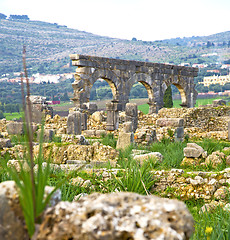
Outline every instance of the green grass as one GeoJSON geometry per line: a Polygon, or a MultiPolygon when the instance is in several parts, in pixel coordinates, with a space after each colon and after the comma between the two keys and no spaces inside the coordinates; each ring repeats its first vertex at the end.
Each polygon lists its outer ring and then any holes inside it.
{"type": "Polygon", "coordinates": [[[5,116],[6,120],[10,120],[22,118],[22,112],[18,113],[19,112],[15,112],[11,113],[4,113],[4,118],[5,116]]]}
{"type": "Polygon", "coordinates": [[[144,114],[148,114],[149,112],[149,105],[147,104],[142,104],[144,105],[140,105],[138,106],[138,110],[142,111],[144,114]]]}

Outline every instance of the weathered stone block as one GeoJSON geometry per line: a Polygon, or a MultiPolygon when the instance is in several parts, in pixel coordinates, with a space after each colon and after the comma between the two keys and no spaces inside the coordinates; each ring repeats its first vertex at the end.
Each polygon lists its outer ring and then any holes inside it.
{"type": "Polygon", "coordinates": [[[96,137],[102,137],[104,134],[104,137],[107,133],[106,130],[96,130],[95,133],[96,137]]]}
{"type": "Polygon", "coordinates": [[[116,148],[119,149],[124,149],[131,145],[133,142],[134,144],[134,136],[133,132],[129,133],[126,133],[122,131],[119,134],[119,135],[116,148]]]}
{"type": "Polygon", "coordinates": [[[226,101],[222,99],[216,99],[218,100],[213,100],[213,106],[215,107],[219,106],[226,105],[226,101]]]}
{"type": "Polygon", "coordinates": [[[85,103],[83,104],[83,108],[84,108],[89,111],[90,114],[92,114],[98,110],[98,107],[96,103],[92,102],[87,102],[89,103],[85,103]]]}
{"type": "Polygon", "coordinates": [[[141,164],[145,161],[151,159],[155,159],[155,162],[162,162],[163,160],[163,155],[161,153],[157,152],[153,152],[144,154],[136,155],[132,158],[135,160],[137,160],[141,162],[141,164]]]}
{"type": "Polygon", "coordinates": [[[82,128],[81,113],[82,112],[77,111],[73,113],[69,113],[67,120],[67,134],[70,134],[81,135],[82,128]]]}
{"type": "Polygon", "coordinates": [[[159,118],[161,119],[157,119],[156,123],[158,127],[183,127],[184,123],[184,119],[182,118],[159,118]]]}
{"type": "Polygon", "coordinates": [[[87,118],[87,113],[83,113],[85,112],[81,113],[81,117],[82,125],[81,123],[82,127],[82,130],[87,130],[87,120],[88,116],[87,118]]]}
{"type": "MultiPolygon", "coordinates": [[[[54,130],[52,129],[44,129],[43,136],[43,137],[42,141],[44,142],[48,142],[52,141],[52,140],[54,136],[54,130]]],[[[41,135],[41,130],[39,129],[37,133],[37,140],[39,143],[41,135]]]]}
{"type": "Polygon", "coordinates": [[[96,132],[94,131],[96,130],[84,130],[83,134],[87,137],[95,137],[96,132]]]}
{"type": "Polygon", "coordinates": [[[22,135],[24,132],[24,127],[22,122],[9,122],[6,126],[8,134],[11,135],[22,135]]]}
{"type": "Polygon", "coordinates": [[[130,120],[129,122],[125,122],[123,125],[123,131],[126,133],[133,132],[133,124],[130,120]]]}
{"type": "MultiPolygon", "coordinates": [[[[5,181],[0,184],[0,214],[1,218],[0,225],[0,239],[4,240],[8,239],[15,240],[29,240],[28,232],[27,232],[24,218],[19,199],[18,192],[16,185],[14,181],[5,181]]],[[[61,193],[59,189],[52,195],[49,207],[53,206],[61,200],[61,193]]],[[[45,191],[46,196],[55,188],[46,186],[45,191]]]]}
{"type": "Polygon", "coordinates": [[[107,116],[106,130],[110,131],[114,131],[114,130],[118,129],[119,123],[119,119],[118,104],[116,103],[111,102],[106,104],[107,116]]]}
{"type": "Polygon", "coordinates": [[[91,117],[93,120],[99,123],[101,123],[103,120],[103,113],[101,111],[97,111],[93,113],[91,117]]]}
{"type": "Polygon", "coordinates": [[[201,156],[204,151],[204,149],[198,145],[194,143],[187,143],[187,148],[186,146],[183,150],[184,152],[184,156],[190,158],[197,158],[201,156]]]}

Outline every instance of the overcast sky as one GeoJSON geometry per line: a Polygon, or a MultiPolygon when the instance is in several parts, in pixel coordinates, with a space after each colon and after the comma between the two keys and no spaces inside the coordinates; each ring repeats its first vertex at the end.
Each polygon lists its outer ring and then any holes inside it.
{"type": "Polygon", "coordinates": [[[230,31],[230,0],[0,0],[0,12],[8,16],[12,14],[28,15],[31,20],[37,20],[66,25],[71,28],[89,32],[100,35],[131,40],[134,36],[139,40],[151,41],[178,37],[201,36],[208,35],[225,31],[230,31]]]}

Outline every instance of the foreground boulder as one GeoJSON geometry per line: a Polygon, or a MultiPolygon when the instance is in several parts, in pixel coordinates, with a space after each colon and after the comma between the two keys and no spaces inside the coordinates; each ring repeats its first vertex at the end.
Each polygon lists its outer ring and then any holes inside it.
{"type": "MultiPolygon", "coordinates": [[[[20,203],[17,189],[16,185],[14,181],[6,181],[1,183],[0,184],[0,239],[3,240],[9,240],[7,239],[14,240],[29,240],[29,237],[26,228],[23,214],[20,203]]],[[[50,202],[50,206],[54,206],[58,202],[61,200],[61,193],[58,189],[52,197],[50,202]]],[[[46,186],[45,190],[45,194],[49,194],[53,189],[53,187],[46,186]]]]}
{"type": "Polygon", "coordinates": [[[135,193],[121,192],[120,193],[102,194],[94,194],[80,198],[78,202],[60,202],[55,207],[47,209],[36,239],[58,240],[67,239],[80,240],[98,239],[115,240],[132,239],[136,240],[159,239],[179,239],[189,239],[193,231],[193,219],[186,207],[184,203],[177,200],[164,199],[154,196],[143,196],[135,193]]]}
{"type": "Polygon", "coordinates": [[[25,240],[29,239],[29,237],[25,227],[25,224],[23,215],[19,200],[17,193],[16,185],[15,185],[14,181],[8,181],[0,183],[0,239],[9,239],[14,240],[25,239],[25,240]]]}

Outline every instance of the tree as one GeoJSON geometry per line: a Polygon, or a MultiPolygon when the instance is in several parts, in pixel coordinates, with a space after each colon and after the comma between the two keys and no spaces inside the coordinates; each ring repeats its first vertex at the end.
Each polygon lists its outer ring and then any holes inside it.
{"type": "Polygon", "coordinates": [[[29,20],[29,19],[28,15],[10,15],[9,20],[29,20]]]}
{"type": "Polygon", "coordinates": [[[0,109],[0,119],[3,119],[4,117],[4,115],[2,111],[0,109]]]}
{"type": "Polygon", "coordinates": [[[212,45],[212,44],[209,40],[207,43],[207,48],[211,47],[212,45]]]}
{"type": "Polygon", "coordinates": [[[198,92],[207,93],[209,89],[207,88],[209,87],[205,86],[201,83],[196,85],[196,89],[198,92]]]}
{"type": "Polygon", "coordinates": [[[62,98],[63,101],[69,101],[70,100],[68,96],[68,94],[69,93],[65,92],[62,98]]]}
{"type": "Polygon", "coordinates": [[[222,86],[218,84],[212,84],[209,86],[209,90],[212,91],[216,92],[214,93],[222,92],[222,86]]]}
{"type": "Polygon", "coordinates": [[[164,104],[164,106],[162,107],[168,108],[172,108],[173,106],[172,93],[171,84],[166,90],[163,98],[164,104]]]}
{"type": "Polygon", "coordinates": [[[1,13],[0,14],[0,19],[6,19],[7,17],[7,16],[1,13]]]}
{"type": "Polygon", "coordinates": [[[90,100],[96,100],[97,98],[96,88],[92,88],[90,94],[90,100]]]}

